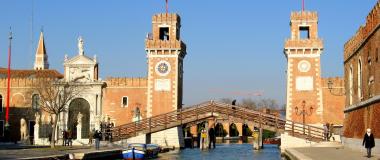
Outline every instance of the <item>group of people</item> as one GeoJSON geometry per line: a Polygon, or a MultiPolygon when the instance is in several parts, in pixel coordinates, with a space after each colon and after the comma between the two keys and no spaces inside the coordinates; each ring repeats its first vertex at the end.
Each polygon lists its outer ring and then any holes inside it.
{"type": "Polygon", "coordinates": [[[63,139],[62,146],[72,146],[72,137],[73,139],[72,135],[72,131],[69,129],[70,130],[65,131],[67,130],[62,131],[62,135],[63,139]]]}
{"type": "Polygon", "coordinates": [[[208,148],[211,149],[212,145],[214,149],[215,148],[216,138],[215,132],[214,128],[210,128],[207,134],[207,131],[204,129],[202,129],[200,135],[201,133],[200,138],[201,138],[200,141],[201,145],[200,146],[202,150],[205,147],[203,146],[208,134],[209,143],[208,144],[208,148]]]}
{"type": "Polygon", "coordinates": [[[331,137],[333,140],[334,142],[335,140],[334,133],[335,129],[334,131],[334,125],[332,122],[331,124],[327,123],[323,125],[324,131],[324,140],[326,141],[330,141],[331,137]]]}

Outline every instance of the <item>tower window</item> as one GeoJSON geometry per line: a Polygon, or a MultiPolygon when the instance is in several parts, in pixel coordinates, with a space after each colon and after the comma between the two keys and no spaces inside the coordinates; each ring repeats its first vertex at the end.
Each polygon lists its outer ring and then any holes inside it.
{"type": "Polygon", "coordinates": [[[169,40],[169,28],[167,27],[161,27],[159,33],[160,35],[159,36],[160,40],[169,40]]]}
{"type": "Polygon", "coordinates": [[[123,98],[122,96],[122,107],[128,107],[128,97],[124,96],[123,98]]]}
{"type": "Polygon", "coordinates": [[[309,26],[300,26],[299,30],[300,34],[300,39],[310,39],[310,35],[309,26]]]}

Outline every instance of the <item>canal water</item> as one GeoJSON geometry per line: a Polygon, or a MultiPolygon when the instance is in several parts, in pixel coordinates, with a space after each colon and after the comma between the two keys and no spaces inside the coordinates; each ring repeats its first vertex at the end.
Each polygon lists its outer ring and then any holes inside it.
{"type": "Polygon", "coordinates": [[[181,150],[172,151],[167,153],[161,153],[157,159],[162,160],[281,160],[280,150],[277,145],[264,145],[264,149],[257,151],[252,149],[252,144],[248,143],[243,143],[239,142],[235,143],[227,142],[229,143],[218,143],[215,149],[205,150],[201,150],[197,148],[190,149],[188,148],[181,150]]]}

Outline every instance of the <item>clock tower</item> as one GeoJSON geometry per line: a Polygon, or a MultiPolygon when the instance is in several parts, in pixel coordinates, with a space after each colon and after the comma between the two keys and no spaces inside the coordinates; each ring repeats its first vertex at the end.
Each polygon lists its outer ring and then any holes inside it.
{"type": "Polygon", "coordinates": [[[175,14],[164,13],[162,14],[157,14],[152,17],[152,32],[147,35],[145,42],[146,50],[148,61],[148,70],[147,113],[147,117],[153,116],[173,111],[182,108],[183,78],[183,60],[186,54],[186,45],[181,40],[180,34],[181,20],[179,15],[175,14]]]}
{"type": "Polygon", "coordinates": [[[285,41],[284,53],[287,60],[287,94],[286,119],[302,123],[303,119],[302,111],[307,112],[305,116],[305,124],[317,124],[322,121],[323,111],[322,91],[321,84],[321,77],[320,56],[323,51],[323,42],[318,36],[318,17],[317,12],[303,11],[299,12],[291,12],[290,24],[291,34],[290,38],[285,41]]]}

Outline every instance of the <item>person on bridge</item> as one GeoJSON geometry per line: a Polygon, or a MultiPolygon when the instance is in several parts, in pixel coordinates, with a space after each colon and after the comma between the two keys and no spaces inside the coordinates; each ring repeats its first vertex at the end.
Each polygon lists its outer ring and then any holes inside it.
{"type": "Polygon", "coordinates": [[[211,149],[211,142],[213,145],[214,150],[215,148],[215,144],[216,138],[214,128],[210,128],[208,133],[209,135],[209,149],[211,149]]]}
{"type": "Polygon", "coordinates": [[[375,143],[373,134],[371,133],[371,129],[369,128],[368,127],[367,131],[364,136],[363,141],[363,147],[364,145],[367,150],[367,157],[370,158],[371,156],[371,150],[374,146],[375,148],[375,143]]]}

